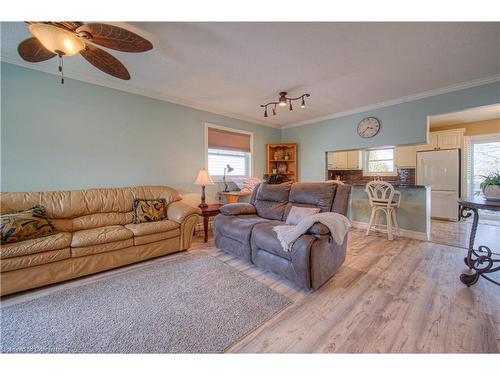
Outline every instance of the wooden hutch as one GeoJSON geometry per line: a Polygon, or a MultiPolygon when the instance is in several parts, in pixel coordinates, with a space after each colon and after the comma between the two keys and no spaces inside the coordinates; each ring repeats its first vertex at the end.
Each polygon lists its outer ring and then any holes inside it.
{"type": "Polygon", "coordinates": [[[266,171],[267,175],[278,174],[286,175],[291,181],[296,182],[298,181],[298,166],[297,143],[280,143],[278,144],[267,144],[267,162],[266,171]]]}

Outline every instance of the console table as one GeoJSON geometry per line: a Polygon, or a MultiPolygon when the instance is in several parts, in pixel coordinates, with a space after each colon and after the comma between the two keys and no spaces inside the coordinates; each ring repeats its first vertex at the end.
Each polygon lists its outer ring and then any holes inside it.
{"type": "Polygon", "coordinates": [[[474,197],[469,199],[461,199],[457,201],[461,207],[460,214],[462,218],[468,218],[473,215],[473,222],[470,236],[467,256],[464,260],[465,264],[469,267],[469,272],[460,274],[460,279],[465,285],[469,286],[473,285],[482,277],[495,284],[500,286],[499,282],[494,280],[486,275],[500,270],[500,258],[494,259],[492,250],[485,246],[480,246],[474,250],[474,244],[479,218],[478,210],[482,209],[494,211],[500,211],[500,201],[491,201],[487,200],[482,197],[474,197]]]}
{"type": "Polygon", "coordinates": [[[222,191],[219,191],[218,194],[226,197],[227,201],[228,204],[232,203],[236,203],[239,201],[240,197],[244,197],[249,196],[253,193],[249,192],[233,191],[226,192],[222,191]]]}

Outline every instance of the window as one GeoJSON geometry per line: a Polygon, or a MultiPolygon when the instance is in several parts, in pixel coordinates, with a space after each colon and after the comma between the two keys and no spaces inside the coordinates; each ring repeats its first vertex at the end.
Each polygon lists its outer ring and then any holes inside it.
{"type": "Polygon", "coordinates": [[[227,175],[234,176],[249,176],[250,157],[250,153],[246,152],[232,151],[216,149],[208,149],[208,171],[211,176],[223,176],[225,167],[229,164],[234,170],[227,175]]]}
{"type": "Polygon", "coordinates": [[[363,175],[395,175],[397,174],[394,162],[394,149],[379,149],[377,150],[371,150],[365,151],[364,156],[364,162],[363,175]]]}
{"type": "Polygon", "coordinates": [[[251,176],[252,168],[252,152],[253,134],[248,132],[207,124],[206,125],[206,133],[207,167],[209,174],[213,177],[222,177],[224,173],[224,169],[228,165],[234,170],[228,173],[226,170],[226,175],[235,177],[246,176],[251,176]]]}

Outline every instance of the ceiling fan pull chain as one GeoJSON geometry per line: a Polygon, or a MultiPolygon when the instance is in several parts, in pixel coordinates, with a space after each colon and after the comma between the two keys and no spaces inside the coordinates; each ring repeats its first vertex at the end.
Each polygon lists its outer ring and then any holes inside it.
{"type": "Polygon", "coordinates": [[[59,67],[58,69],[61,74],[61,84],[64,84],[64,80],[63,63],[63,55],[61,54],[59,54],[59,67]]]}

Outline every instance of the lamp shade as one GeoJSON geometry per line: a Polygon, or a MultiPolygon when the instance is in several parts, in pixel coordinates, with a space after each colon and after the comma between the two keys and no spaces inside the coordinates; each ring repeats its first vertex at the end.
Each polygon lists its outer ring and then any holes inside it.
{"type": "Polygon", "coordinates": [[[55,53],[60,52],[67,56],[72,56],[85,48],[85,44],[76,34],[64,29],[52,25],[41,23],[34,23],[29,26],[30,32],[40,41],[45,48],[55,53]]]}
{"type": "Polygon", "coordinates": [[[195,185],[200,185],[205,186],[210,185],[214,185],[214,183],[209,175],[207,170],[203,169],[201,170],[200,170],[196,179],[194,182],[195,185]]]}

